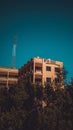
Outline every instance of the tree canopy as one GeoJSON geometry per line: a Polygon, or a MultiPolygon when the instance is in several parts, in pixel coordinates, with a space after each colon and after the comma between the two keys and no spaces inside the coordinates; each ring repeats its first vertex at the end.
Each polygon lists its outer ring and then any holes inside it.
{"type": "Polygon", "coordinates": [[[37,130],[72,130],[73,128],[73,83],[72,81],[68,84],[67,84],[66,88],[62,89],[56,89],[55,92],[51,86],[48,83],[44,89],[43,87],[38,85],[38,86],[30,84],[29,82],[24,85],[24,84],[12,87],[8,88],[10,89],[4,88],[0,89],[0,130],[32,130],[30,129],[37,130]]]}

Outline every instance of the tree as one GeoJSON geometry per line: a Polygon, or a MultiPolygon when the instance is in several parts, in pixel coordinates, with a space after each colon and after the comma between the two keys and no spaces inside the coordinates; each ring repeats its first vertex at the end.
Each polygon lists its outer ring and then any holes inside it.
{"type": "Polygon", "coordinates": [[[31,84],[28,82],[27,84],[23,85],[19,85],[16,87],[12,87],[7,90],[6,88],[0,89],[0,130],[25,130],[32,130],[30,129],[37,130],[72,130],[73,128],[73,84],[69,84],[72,86],[69,86],[63,89],[57,89],[54,91],[50,84],[47,84],[45,88],[44,88],[41,86],[35,86],[31,84]],[[42,101],[44,101],[47,105],[46,104],[43,108],[42,101]]]}
{"type": "Polygon", "coordinates": [[[57,72],[56,73],[56,77],[57,75],[55,82],[55,87],[56,89],[63,88],[64,88],[65,84],[66,84],[66,80],[67,72],[64,67],[63,68],[59,68],[57,72]]]}

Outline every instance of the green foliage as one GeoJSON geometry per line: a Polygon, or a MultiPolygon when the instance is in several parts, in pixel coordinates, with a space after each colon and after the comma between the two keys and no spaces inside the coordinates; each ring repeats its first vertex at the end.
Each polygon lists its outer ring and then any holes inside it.
{"type": "Polygon", "coordinates": [[[62,69],[61,67],[57,73],[56,71],[56,74],[58,81],[56,82],[55,89],[58,89],[63,87],[64,85],[65,87],[66,82],[67,72],[64,67],[62,69]]]}
{"type": "Polygon", "coordinates": [[[63,89],[58,89],[54,91],[51,85],[47,84],[45,88],[44,88],[41,86],[35,86],[31,84],[29,82],[24,85],[22,84],[21,86],[19,85],[15,87],[11,87],[9,90],[5,88],[1,89],[0,90],[0,130],[32,130],[30,129],[37,130],[72,130],[73,126],[73,85],[72,83],[67,86],[70,86],[63,89]],[[46,104],[46,106],[44,107],[42,107],[42,102],[43,100],[46,104]]]}

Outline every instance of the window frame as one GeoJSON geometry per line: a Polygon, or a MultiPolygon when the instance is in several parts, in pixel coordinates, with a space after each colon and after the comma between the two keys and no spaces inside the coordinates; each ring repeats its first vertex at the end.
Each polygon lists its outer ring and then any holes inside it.
{"type": "Polygon", "coordinates": [[[51,78],[50,77],[46,77],[46,81],[47,83],[51,83],[51,78]]]}
{"type": "Polygon", "coordinates": [[[55,67],[55,72],[60,72],[60,68],[59,67],[55,67]]]}
{"type": "Polygon", "coordinates": [[[51,71],[51,66],[46,66],[46,71],[51,71]]]}

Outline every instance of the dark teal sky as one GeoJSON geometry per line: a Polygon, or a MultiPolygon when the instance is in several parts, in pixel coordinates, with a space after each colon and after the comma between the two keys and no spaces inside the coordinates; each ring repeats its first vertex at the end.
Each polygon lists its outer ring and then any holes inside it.
{"type": "Polygon", "coordinates": [[[14,41],[14,37],[15,33],[17,36],[17,40],[16,59],[16,67],[18,68],[20,67],[29,60],[30,60],[30,58],[38,56],[42,58],[49,58],[53,60],[63,61],[65,67],[68,72],[68,79],[70,79],[70,77],[73,77],[73,1],[71,0],[32,0],[0,0],[0,66],[11,66],[12,54],[12,49],[14,41]]]}

